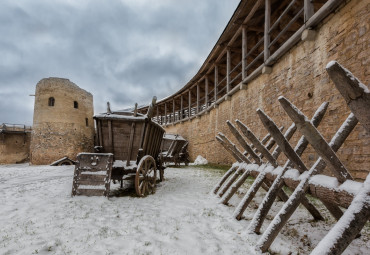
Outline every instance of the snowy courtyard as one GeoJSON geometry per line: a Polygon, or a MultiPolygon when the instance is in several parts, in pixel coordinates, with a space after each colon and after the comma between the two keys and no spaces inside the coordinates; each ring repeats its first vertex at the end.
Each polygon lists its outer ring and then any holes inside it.
{"type": "MultiPolygon", "coordinates": [[[[254,254],[258,254],[253,247],[260,236],[248,233],[247,228],[251,218],[263,193],[260,192],[244,215],[245,219],[237,222],[232,216],[234,206],[228,207],[220,204],[218,198],[210,192],[222,175],[222,170],[198,167],[166,168],[165,173],[165,181],[158,184],[156,194],[142,198],[135,197],[134,193],[129,191],[113,193],[118,195],[109,198],[99,197],[71,197],[72,178],[74,166],[53,167],[49,166],[31,166],[24,164],[0,166],[0,224],[1,228],[0,243],[0,254],[254,254]]],[[[326,233],[334,222],[330,216],[322,210],[327,220],[323,222],[314,222],[302,207],[291,219],[271,247],[271,254],[308,254],[326,233]]],[[[362,237],[353,241],[344,254],[366,254],[370,250],[369,231],[369,224],[362,231],[362,237]]],[[[282,203],[275,203],[274,213],[281,207],[282,203]]],[[[230,204],[235,204],[239,198],[235,196],[230,204]]],[[[112,189],[120,187],[116,184],[112,189]]],[[[273,215],[269,215],[270,221],[273,215]]]]}

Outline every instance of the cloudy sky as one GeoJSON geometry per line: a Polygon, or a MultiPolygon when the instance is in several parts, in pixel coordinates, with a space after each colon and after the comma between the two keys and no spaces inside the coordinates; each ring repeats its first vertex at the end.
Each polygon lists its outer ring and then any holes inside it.
{"type": "Polygon", "coordinates": [[[67,78],[82,88],[93,93],[95,112],[105,111],[106,102],[110,101],[114,110],[133,106],[135,102],[146,105],[155,94],[159,99],[174,93],[187,83],[196,73],[218,39],[237,6],[240,0],[112,0],[108,1],[88,0],[31,0],[1,0],[0,14],[0,123],[11,123],[32,124],[34,97],[28,95],[34,94],[36,82],[47,77],[58,77],[67,78]]]}

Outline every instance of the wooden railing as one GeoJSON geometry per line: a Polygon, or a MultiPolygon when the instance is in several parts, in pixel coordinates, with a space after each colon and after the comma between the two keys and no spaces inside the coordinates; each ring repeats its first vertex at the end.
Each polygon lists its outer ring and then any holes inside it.
{"type": "Polygon", "coordinates": [[[197,74],[197,79],[193,78],[187,89],[183,89],[162,101],[158,102],[159,107],[153,120],[163,125],[189,120],[198,115],[206,113],[211,109],[230,97],[237,91],[244,88],[244,85],[248,83],[262,73],[269,73],[268,70],[275,62],[301,39],[302,33],[306,30],[310,30],[316,26],[329,14],[335,10],[344,0],[329,0],[318,9],[315,12],[313,3],[309,0],[292,0],[285,6],[281,7],[281,12],[279,16],[275,14],[271,17],[271,0],[258,0],[253,7],[236,32],[229,41],[222,44],[224,48],[218,56],[216,56],[214,62],[207,60],[203,66],[209,66],[201,75],[197,74]],[[256,44],[247,46],[247,33],[251,32],[248,27],[250,21],[263,6],[263,2],[265,11],[264,22],[264,27],[252,28],[260,33],[255,35],[256,44]],[[238,62],[233,64],[231,62],[231,56],[238,56],[238,62]],[[235,45],[236,38],[242,38],[241,44],[235,45]],[[221,75],[220,69],[226,62],[226,67],[221,75]],[[213,78],[213,82],[208,80],[209,76],[213,78]]]}

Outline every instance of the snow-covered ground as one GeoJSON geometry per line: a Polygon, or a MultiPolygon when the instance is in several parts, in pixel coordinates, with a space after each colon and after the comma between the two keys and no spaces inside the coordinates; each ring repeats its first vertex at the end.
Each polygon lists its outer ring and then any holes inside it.
{"type": "MultiPolygon", "coordinates": [[[[261,191],[245,214],[245,219],[238,222],[231,217],[235,206],[228,207],[218,203],[219,199],[210,192],[222,175],[221,171],[197,167],[167,168],[165,172],[166,181],[159,183],[156,194],[143,198],[134,197],[131,191],[108,199],[101,197],[71,197],[73,166],[52,167],[48,166],[30,166],[25,164],[0,166],[0,254],[208,254],[255,254],[254,245],[260,236],[246,232],[247,227],[259,200],[263,197],[261,191]]],[[[313,222],[305,209],[299,208],[298,212],[291,219],[271,247],[271,253],[288,254],[308,254],[329,229],[333,221],[326,213],[327,222],[313,222]]],[[[369,254],[370,247],[369,236],[369,227],[367,226],[361,238],[354,241],[345,254],[369,254]]],[[[275,212],[281,207],[282,203],[276,203],[274,207],[275,212]]],[[[236,204],[240,197],[234,197],[230,204],[236,204]]]]}

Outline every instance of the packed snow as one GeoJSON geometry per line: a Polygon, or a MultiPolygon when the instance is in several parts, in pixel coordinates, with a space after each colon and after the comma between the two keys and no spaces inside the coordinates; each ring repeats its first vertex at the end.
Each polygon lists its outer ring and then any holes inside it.
{"type": "Polygon", "coordinates": [[[208,163],[207,159],[206,159],[200,155],[199,154],[192,165],[207,165],[208,163]]]}
{"type": "MultiPolygon", "coordinates": [[[[0,243],[0,254],[211,254],[259,254],[254,248],[260,236],[248,233],[247,228],[259,202],[265,193],[260,191],[244,214],[244,219],[240,221],[233,219],[232,214],[236,206],[253,181],[248,180],[239,193],[230,200],[231,206],[225,206],[219,203],[219,198],[210,192],[225,171],[196,166],[177,168],[166,168],[165,173],[165,181],[158,184],[156,193],[143,198],[136,197],[131,189],[119,190],[119,184],[112,185],[113,195],[108,199],[104,197],[71,197],[72,182],[74,166],[31,166],[23,165],[0,165],[0,224],[1,228],[0,243]]],[[[330,229],[334,222],[326,213],[327,222],[314,222],[306,211],[300,207],[279,235],[269,250],[275,254],[308,254],[330,229]]],[[[361,238],[354,241],[344,254],[364,254],[370,249],[369,236],[369,226],[361,238]]],[[[271,212],[275,214],[282,207],[282,202],[276,202],[271,212]]],[[[263,232],[272,218],[270,214],[262,228],[263,232]]]]}

